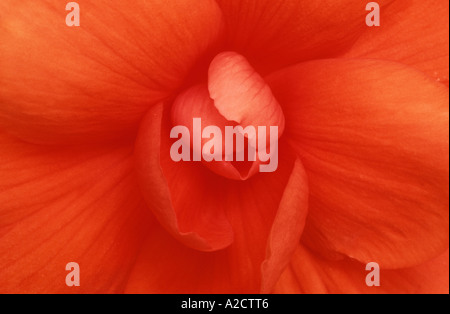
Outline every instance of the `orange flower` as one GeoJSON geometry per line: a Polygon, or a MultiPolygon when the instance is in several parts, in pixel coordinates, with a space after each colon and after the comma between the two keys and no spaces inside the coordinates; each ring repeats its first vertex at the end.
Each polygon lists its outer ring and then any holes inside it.
{"type": "MultiPolygon", "coordinates": [[[[358,0],[343,0],[332,4],[321,1],[229,0],[138,0],[131,5],[119,0],[80,0],[81,27],[65,26],[65,3],[57,0],[23,1],[2,0],[0,10],[0,292],[117,293],[244,293],[265,292],[288,293],[448,293],[449,185],[448,2],[437,0],[425,2],[416,0],[381,1],[382,27],[369,29],[364,22],[366,2],[358,0]],[[258,173],[245,180],[229,180],[199,163],[174,163],[170,158],[171,111],[176,97],[194,86],[207,86],[211,60],[225,50],[244,56],[271,90],[285,117],[285,127],[280,143],[278,171],[268,174],[258,173]],[[381,287],[366,287],[365,263],[374,262],[381,264],[381,287]],[[81,287],[67,287],[65,264],[76,261],[81,267],[81,287]]],[[[214,80],[221,96],[246,97],[227,91],[221,74],[214,80]]],[[[261,97],[245,113],[253,118],[267,98],[261,97]]],[[[175,118],[191,118],[188,113],[190,98],[175,118]]]]}

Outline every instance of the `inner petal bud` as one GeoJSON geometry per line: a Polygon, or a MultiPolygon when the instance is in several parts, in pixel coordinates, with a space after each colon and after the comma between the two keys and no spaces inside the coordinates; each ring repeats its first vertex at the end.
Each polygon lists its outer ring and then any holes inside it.
{"type": "MultiPolygon", "coordinates": [[[[275,170],[278,165],[278,139],[284,131],[285,121],[282,110],[267,84],[242,56],[231,52],[227,52],[218,55],[210,64],[208,84],[194,86],[177,97],[172,108],[172,123],[185,129],[189,139],[185,146],[192,148],[192,155],[182,160],[203,161],[205,165],[213,171],[227,178],[238,180],[245,180],[260,171],[269,172],[274,171],[271,159],[276,153],[276,161],[275,170]]],[[[186,141],[185,136],[179,141],[186,141]]]]}
{"type": "Polygon", "coordinates": [[[278,126],[280,137],[284,130],[285,124],[284,115],[280,105],[273,95],[271,90],[262,77],[257,73],[243,56],[233,52],[225,52],[218,55],[212,62],[209,68],[208,88],[210,93],[210,97],[214,100],[214,104],[222,116],[229,120],[235,121],[244,127],[251,125],[256,126],[278,126]]]}

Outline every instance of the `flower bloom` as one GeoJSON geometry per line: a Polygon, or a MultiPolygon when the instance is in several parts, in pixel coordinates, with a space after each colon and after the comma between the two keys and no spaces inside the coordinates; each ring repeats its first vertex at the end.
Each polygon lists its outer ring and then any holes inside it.
{"type": "Polygon", "coordinates": [[[88,293],[270,293],[448,293],[449,185],[448,1],[380,0],[382,26],[370,29],[365,23],[365,2],[359,0],[325,1],[223,0],[137,0],[131,5],[119,0],[80,0],[81,27],[66,26],[64,6],[58,0],[26,1],[1,0],[0,11],[0,292],[88,293]],[[278,171],[258,174],[250,164],[175,162],[170,158],[170,128],[180,123],[188,126],[194,116],[221,126],[236,122],[246,125],[276,125],[280,127],[278,171]],[[366,287],[366,263],[375,262],[381,266],[382,287],[366,287]],[[81,287],[66,287],[66,263],[77,262],[81,269],[81,287]]]}

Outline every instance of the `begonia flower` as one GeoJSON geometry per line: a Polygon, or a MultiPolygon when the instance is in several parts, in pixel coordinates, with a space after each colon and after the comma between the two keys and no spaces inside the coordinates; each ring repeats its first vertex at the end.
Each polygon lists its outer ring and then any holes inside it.
{"type": "Polygon", "coordinates": [[[0,1],[0,292],[7,293],[449,293],[449,112],[448,65],[449,1],[381,0],[381,27],[366,26],[366,1],[242,0],[138,0],[131,2],[115,0],[80,0],[80,27],[66,26],[65,0],[0,1]],[[174,162],[170,155],[170,128],[183,123],[188,127],[195,116],[220,127],[227,125],[278,126],[278,170],[261,174],[257,167],[265,162],[174,162]],[[366,286],[366,263],[377,262],[381,268],[381,287],[366,286]],[[81,286],[69,288],[65,282],[68,262],[80,264],[81,286]]]}

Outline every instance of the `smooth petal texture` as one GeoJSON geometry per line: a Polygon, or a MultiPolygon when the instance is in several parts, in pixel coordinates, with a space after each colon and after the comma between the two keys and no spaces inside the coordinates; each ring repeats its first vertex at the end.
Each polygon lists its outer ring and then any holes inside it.
{"type": "MultiPolygon", "coordinates": [[[[268,73],[279,68],[306,60],[336,56],[350,47],[367,27],[365,23],[365,7],[367,2],[356,0],[328,1],[326,2],[318,0],[309,1],[287,0],[282,1],[264,0],[217,0],[223,12],[227,30],[227,42],[224,49],[238,52],[246,56],[259,73],[268,73]]],[[[393,1],[388,0],[378,1],[378,3],[382,6],[393,1]]]]}
{"type": "Polygon", "coordinates": [[[292,294],[302,293],[307,294],[410,294],[449,294],[449,255],[448,251],[436,258],[416,267],[396,270],[388,270],[380,269],[380,287],[367,287],[366,282],[366,276],[370,273],[366,270],[366,265],[350,259],[339,261],[327,260],[310,251],[305,246],[300,246],[294,254],[289,268],[284,272],[276,286],[274,293],[281,294],[285,293],[292,294]]]}
{"type": "Polygon", "coordinates": [[[381,27],[368,28],[355,45],[344,57],[351,58],[371,58],[396,61],[413,66],[424,72],[436,80],[448,85],[449,75],[449,2],[440,0],[423,1],[417,0],[398,0],[381,12],[381,27]]]}
{"type": "Polygon", "coordinates": [[[2,15],[0,25],[0,125],[22,138],[36,143],[58,143],[115,140],[134,135],[140,120],[149,107],[170,95],[180,86],[192,67],[218,37],[222,24],[220,8],[213,0],[201,0],[193,2],[188,0],[137,0],[130,4],[120,0],[78,1],[80,8],[80,27],[68,27],[64,22],[69,11],[65,11],[66,2],[56,0],[24,1],[3,0],[0,4],[2,15]]]}
{"type": "Polygon", "coordinates": [[[83,148],[79,147],[52,148],[36,146],[24,143],[1,133],[0,141],[0,293],[118,293],[123,291],[128,275],[147,232],[149,217],[143,201],[139,193],[132,167],[132,149],[129,145],[122,147],[83,148]],[[68,262],[77,262],[80,266],[80,287],[66,287],[65,280],[69,272],[65,268],[68,262]]]}
{"type": "MultiPolygon", "coordinates": [[[[297,246],[307,213],[307,187],[305,173],[300,163],[292,160],[293,156],[283,148],[283,158],[278,171],[270,174],[260,174],[247,181],[228,183],[233,182],[215,175],[203,186],[195,185],[204,192],[201,204],[197,199],[197,195],[193,194],[193,188],[186,187],[190,193],[181,192],[179,195],[185,203],[200,206],[210,211],[224,212],[234,231],[234,242],[224,250],[206,253],[193,250],[179,243],[162,230],[153,230],[144,247],[133,272],[126,292],[131,293],[258,293],[262,290],[271,290],[276,282],[283,269],[288,263],[293,252],[297,246]]],[[[203,219],[194,213],[190,213],[198,219],[203,219]]],[[[197,172],[196,178],[202,173],[197,172]]],[[[180,177],[184,174],[179,172],[180,177]]]]}
{"type": "Polygon", "coordinates": [[[302,239],[309,247],[329,257],[338,257],[341,253],[365,263],[375,261],[385,268],[400,268],[412,266],[422,263],[448,248],[449,230],[449,139],[448,88],[419,72],[395,63],[360,60],[323,60],[303,64],[280,71],[267,79],[274,93],[282,105],[286,118],[286,134],[307,170],[310,186],[310,212],[302,239]]]}

